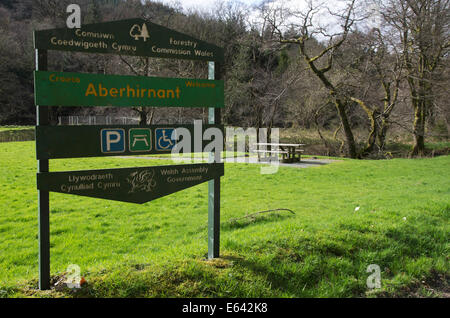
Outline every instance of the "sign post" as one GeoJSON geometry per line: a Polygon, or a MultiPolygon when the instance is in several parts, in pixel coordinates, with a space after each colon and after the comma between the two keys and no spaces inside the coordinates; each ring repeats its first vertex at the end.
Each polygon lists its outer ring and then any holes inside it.
{"type": "Polygon", "coordinates": [[[142,19],[124,20],[84,25],[80,28],[72,29],[61,28],[34,32],[34,42],[36,57],[35,81],[36,127],[37,180],[39,223],[39,289],[50,289],[50,264],[49,191],[134,203],[144,203],[208,181],[208,259],[219,257],[220,237],[220,177],[224,175],[224,164],[220,162],[222,148],[210,153],[209,162],[198,164],[55,172],[49,172],[49,159],[170,153],[178,148],[177,127],[182,135],[180,143],[189,149],[181,152],[196,152],[204,150],[203,130],[193,125],[103,126],[50,126],[49,117],[50,107],[55,106],[173,107],[209,107],[208,125],[203,129],[218,128],[223,133],[220,116],[220,108],[224,107],[224,86],[219,64],[224,62],[224,53],[222,48],[142,19]],[[47,71],[47,50],[53,50],[195,60],[208,62],[208,79],[186,79],[52,72],[47,71]],[[189,139],[194,131],[194,138],[202,138],[200,144],[189,139]],[[197,149],[195,145],[200,145],[203,149],[197,149]]]}
{"type": "MultiPolygon", "coordinates": [[[[50,241],[49,218],[49,191],[45,190],[38,190],[38,222],[39,230],[38,234],[39,242],[39,287],[42,291],[50,288],[50,241]]],[[[49,106],[41,106],[37,105],[36,109],[37,127],[49,125],[49,106]]],[[[36,70],[47,70],[47,51],[37,49],[35,50],[36,58],[36,70]]],[[[45,173],[49,171],[49,159],[42,159],[38,161],[37,173],[45,173]]]]}
{"type": "MultiPolygon", "coordinates": [[[[210,259],[219,257],[220,253],[220,177],[211,180],[208,184],[208,258],[210,259]]],[[[208,111],[208,124],[220,124],[221,120],[220,113],[220,109],[216,108],[210,107],[208,111]]],[[[214,62],[208,62],[208,78],[212,80],[216,79],[216,66],[214,62]]],[[[209,162],[216,162],[216,160],[221,160],[214,153],[210,153],[209,162]]],[[[217,72],[218,76],[219,72],[217,72]]]]}

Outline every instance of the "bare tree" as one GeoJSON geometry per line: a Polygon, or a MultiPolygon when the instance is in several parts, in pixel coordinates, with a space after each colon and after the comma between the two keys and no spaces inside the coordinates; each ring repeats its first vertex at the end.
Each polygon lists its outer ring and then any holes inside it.
{"type": "Polygon", "coordinates": [[[272,26],[279,37],[279,42],[281,43],[298,45],[301,55],[313,73],[318,77],[321,82],[329,92],[330,98],[336,108],[340,118],[346,140],[347,154],[352,158],[358,158],[358,153],[354,136],[346,110],[350,100],[345,94],[342,94],[338,87],[333,83],[328,73],[333,67],[334,58],[336,52],[346,40],[351,29],[356,20],[354,14],[355,4],[355,0],[352,0],[342,13],[333,13],[342,23],[340,32],[329,33],[323,28],[315,26],[314,18],[322,8],[320,5],[316,6],[312,1],[309,1],[308,8],[304,11],[293,12],[283,8],[279,9],[277,15],[276,9],[272,10],[267,10],[267,15],[272,26]],[[312,53],[308,48],[308,41],[318,35],[320,35],[328,39],[328,43],[326,47],[317,54],[312,53]],[[289,17],[301,21],[300,25],[291,25],[291,29],[296,30],[297,34],[284,33],[281,27],[289,17]]]}
{"type": "MultiPolygon", "coordinates": [[[[150,74],[150,60],[148,57],[135,59],[133,62],[128,61],[124,56],[120,56],[120,60],[131,70],[134,75],[140,76],[144,76],[148,77],[150,74]]],[[[139,117],[139,125],[143,125],[152,124],[153,119],[155,111],[155,107],[133,107],[132,109],[138,113],[139,117]]]]}
{"type": "Polygon", "coordinates": [[[379,1],[380,11],[384,19],[396,34],[397,38],[398,51],[404,63],[407,74],[407,81],[409,88],[412,107],[414,114],[413,130],[414,140],[411,156],[423,156],[425,151],[425,137],[427,116],[432,113],[435,99],[435,90],[436,82],[440,75],[448,66],[442,65],[443,58],[448,55],[450,45],[449,34],[449,0],[391,0],[387,1],[379,1]]]}
{"type": "Polygon", "coordinates": [[[310,0],[306,9],[298,11],[267,6],[266,14],[282,44],[294,44],[298,46],[300,54],[312,73],[317,77],[328,92],[330,101],[335,107],[340,120],[340,124],[337,133],[341,128],[344,134],[347,155],[353,158],[365,157],[376,151],[384,153],[386,136],[389,125],[389,118],[397,102],[402,73],[403,62],[398,59],[393,59],[388,44],[385,43],[380,30],[375,28],[368,35],[354,30],[354,26],[367,18],[368,13],[358,7],[356,0],[345,1],[346,6],[340,11],[317,5],[310,0]],[[348,112],[351,105],[358,105],[365,115],[369,123],[369,131],[366,142],[362,149],[358,149],[352,128],[353,124],[348,112]],[[329,15],[339,21],[340,29],[322,27],[317,16],[323,13],[324,9],[329,15]],[[376,98],[371,97],[374,86],[372,79],[376,79],[375,90],[383,93],[382,103],[376,98]],[[312,45],[317,37],[322,39],[322,46],[312,45]],[[364,50],[360,53],[354,48],[363,42],[364,50]],[[367,76],[367,71],[370,67],[372,73],[371,77],[367,76]],[[290,19],[288,30],[287,23],[290,19]]]}
{"type": "Polygon", "coordinates": [[[395,54],[391,52],[391,46],[377,27],[366,33],[355,32],[350,36],[344,48],[345,54],[345,58],[340,59],[339,64],[347,64],[340,67],[339,72],[345,73],[348,94],[350,99],[358,104],[363,109],[369,120],[370,127],[366,145],[362,151],[362,155],[367,155],[378,150],[378,155],[383,157],[385,149],[387,132],[391,122],[391,116],[398,102],[401,82],[403,78],[403,61],[395,54]]]}

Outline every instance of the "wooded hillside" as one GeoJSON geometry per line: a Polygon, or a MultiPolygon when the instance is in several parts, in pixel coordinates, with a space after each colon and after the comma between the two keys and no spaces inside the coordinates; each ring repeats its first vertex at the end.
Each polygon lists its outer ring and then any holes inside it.
{"type": "MultiPolygon", "coordinates": [[[[387,137],[395,130],[413,136],[414,143],[410,155],[421,156],[425,151],[425,139],[431,136],[447,141],[450,129],[449,84],[449,0],[377,0],[363,1],[349,0],[340,8],[319,6],[319,1],[311,1],[302,11],[282,6],[279,1],[266,1],[258,7],[252,8],[237,4],[222,4],[211,13],[185,12],[176,7],[168,7],[152,1],[125,0],[109,1],[77,0],[82,12],[82,24],[140,17],[223,47],[225,51],[224,71],[226,107],[222,112],[223,122],[227,125],[249,127],[303,128],[316,130],[322,138],[322,131],[332,131],[335,139],[342,142],[341,153],[352,158],[383,157],[387,137]],[[326,11],[333,26],[326,27],[323,16],[326,11]]],[[[33,31],[66,26],[66,8],[73,0],[1,0],[0,5],[0,125],[35,124],[35,115],[33,73],[34,68],[33,31]]],[[[49,52],[49,70],[72,72],[178,77],[207,77],[207,68],[203,62],[60,52],[49,52]]],[[[188,123],[200,118],[207,119],[207,112],[201,109],[163,108],[104,108],[54,107],[51,114],[53,123],[57,123],[59,116],[115,114],[119,116],[140,117],[142,125],[168,122],[188,123]]]]}

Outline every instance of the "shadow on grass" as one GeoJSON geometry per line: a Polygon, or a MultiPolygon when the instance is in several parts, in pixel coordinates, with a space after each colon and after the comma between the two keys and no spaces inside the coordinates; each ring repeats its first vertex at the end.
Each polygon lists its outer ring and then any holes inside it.
{"type": "MultiPolygon", "coordinates": [[[[279,247],[273,246],[271,253],[273,254],[263,261],[254,258],[237,260],[235,264],[253,273],[249,276],[258,277],[266,281],[271,288],[271,292],[278,297],[294,297],[298,298],[323,297],[361,297],[364,293],[366,286],[356,279],[352,279],[355,275],[355,268],[344,267],[340,273],[335,266],[334,260],[334,253],[321,252],[310,249],[314,243],[307,240],[299,245],[305,244],[305,248],[279,247]]],[[[267,297],[267,295],[261,295],[260,297],[267,297]]]]}
{"type": "MultiPolygon", "coordinates": [[[[441,271],[433,272],[427,267],[411,275],[410,281],[373,295],[367,295],[366,279],[367,275],[365,268],[370,263],[383,265],[383,278],[387,283],[405,271],[405,264],[413,264],[422,257],[434,258],[444,252],[448,239],[446,228],[425,227],[435,218],[431,215],[423,215],[412,224],[402,222],[383,228],[378,235],[376,229],[370,228],[367,224],[347,221],[338,224],[336,233],[307,237],[300,236],[290,240],[264,240],[235,248],[226,244],[222,255],[219,259],[203,260],[200,255],[181,259],[160,265],[150,263],[128,264],[87,274],[87,283],[79,290],[71,290],[62,286],[55,288],[56,281],[61,280],[61,275],[52,277],[53,291],[37,291],[37,281],[31,281],[25,287],[9,288],[0,288],[0,297],[216,297],[423,297],[449,297],[449,276],[441,271]],[[365,251],[371,252],[369,259],[365,251]]],[[[252,220],[243,219],[238,224],[228,223],[221,226],[230,230],[255,224],[269,223],[290,217],[293,215],[268,214],[252,220]]],[[[442,207],[443,214],[448,211],[448,207],[442,207]]]]}
{"type": "Polygon", "coordinates": [[[301,161],[296,163],[296,164],[300,164],[315,165],[321,165],[319,166],[330,164],[327,162],[322,162],[314,160],[315,161],[302,160],[301,161]]]}

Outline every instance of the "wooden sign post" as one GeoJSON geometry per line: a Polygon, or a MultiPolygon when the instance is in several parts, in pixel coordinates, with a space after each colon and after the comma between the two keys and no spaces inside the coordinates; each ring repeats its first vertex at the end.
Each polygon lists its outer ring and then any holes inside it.
{"type": "MultiPolygon", "coordinates": [[[[36,59],[35,84],[35,101],[37,114],[36,127],[37,181],[39,213],[39,289],[50,289],[50,244],[49,191],[135,203],[144,203],[204,182],[209,182],[208,193],[208,258],[219,258],[220,238],[220,177],[224,175],[224,164],[220,162],[222,149],[214,149],[207,164],[199,164],[56,172],[50,172],[49,159],[167,153],[171,152],[178,142],[176,132],[179,127],[189,132],[196,131],[193,125],[107,126],[50,126],[49,111],[51,106],[103,106],[126,107],[144,106],[159,107],[209,107],[209,119],[205,129],[214,127],[224,131],[220,123],[220,108],[224,107],[224,88],[219,64],[224,60],[223,49],[216,46],[142,19],[125,20],[85,25],[78,29],[56,29],[35,31],[34,36],[36,59]],[[47,71],[47,50],[54,50],[196,60],[208,61],[209,79],[182,79],[55,72],[47,71]]],[[[191,146],[191,152],[202,151],[191,146]]],[[[194,144],[193,139],[186,144],[194,144]]]]}

